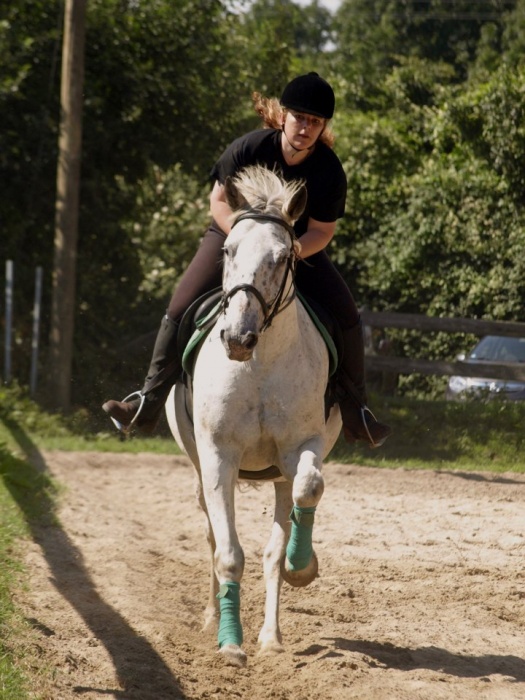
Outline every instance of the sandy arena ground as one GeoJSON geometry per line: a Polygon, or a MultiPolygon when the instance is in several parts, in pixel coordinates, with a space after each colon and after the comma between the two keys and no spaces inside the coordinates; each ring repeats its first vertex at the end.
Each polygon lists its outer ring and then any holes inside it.
{"type": "Polygon", "coordinates": [[[271,484],[237,493],[237,526],[247,560],[242,586],[242,611],[248,666],[241,670],[224,666],[214,636],[200,632],[207,593],[209,561],[202,516],[194,498],[193,469],[184,457],[98,453],[56,452],[43,454],[46,469],[63,487],[58,515],[62,528],[50,526],[35,531],[35,541],[27,544],[27,565],[30,573],[29,590],[16,594],[16,601],[33,627],[27,643],[35,690],[48,700],[205,700],[471,700],[516,700],[525,698],[525,475],[393,470],[334,464],[325,465],[326,490],[317,512],[314,540],[321,575],[306,590],[283,586],[281,620],[285,652],[274,657],[257,656],[257,637],[263,618],[262,552],[271,528],[273,489],[271,484]]]}

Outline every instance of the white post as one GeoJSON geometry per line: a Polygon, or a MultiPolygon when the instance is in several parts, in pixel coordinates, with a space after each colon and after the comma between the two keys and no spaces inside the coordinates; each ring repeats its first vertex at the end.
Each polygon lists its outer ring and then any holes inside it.
{"type": "Polygon", "coordinates": [[[37,266],[35,276],[35,291],[33,315],[32,342],[30,385],[30,395],[34,397],[36,390],[37,383],[38,363],[39,337],[41,309],[42,279],[43,270],[41,266],[37,266]]]}
{"type": "Polygon", "coordinates": [[[13,293],[13,288],[14,268],[12,260],[6,260],[6,275],[5,298],[6,307],[5,314],[5,346],[4,369],[4,383],[9,384],[11,380],[11,349],[12,327],[13,293]]]}

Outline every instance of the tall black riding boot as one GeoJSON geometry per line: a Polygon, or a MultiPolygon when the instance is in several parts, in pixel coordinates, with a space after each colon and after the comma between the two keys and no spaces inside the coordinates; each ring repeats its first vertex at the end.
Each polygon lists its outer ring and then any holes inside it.
{"type": "Polygon", "coordinates": [[[388,425],[378,422],[373,414],[367,406],[365,375],[364,341],[361,320],[355,326],[342,332],[343,340],[343,355],[337,377],[337,388],[339,404],[342,416],[344,437],[347,442],[351,443],[361,440],[368,442],[371,447],[380,447],[393,432],[388,425]]]}
{"type": "Polygon", "coordinates": [[[165,315],[162,320],[157,336],[148,372],[143,389],[131,394],[122,401],[110,400],[103,404],[102,408],[113,420],[119,430],[126,431],[135,426],[142,434],[151,434],[155,429],[169,393],[182,370],[181,362],[177,352],[177,336],[179,323],[172,320],[165,315]]]}

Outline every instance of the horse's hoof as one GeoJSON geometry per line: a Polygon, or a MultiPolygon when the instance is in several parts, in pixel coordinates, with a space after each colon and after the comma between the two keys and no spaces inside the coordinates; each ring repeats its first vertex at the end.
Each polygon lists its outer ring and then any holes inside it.
{"type": "Polygon", "coordinates": [[[258,653],[259,656],[274,656],[280,654],[284,652],[284,647],[279,642],[275,641],[265,642],[261,643],[258,653]]]}
{"type": "Polygon", "coordinates": [[[223,655],[225,663],[230,666],[241,668],[245,667],[247,662],[247,657],[244,651],[237,645],[231,644],[227,644],[220,648],[219,654],[223,655]]]}
{"type": "Polygon", "coordinates": [[[304,569],[298,570],[290,570],[289,566],[289,562],[286,556],[281,565],[281,574],[284,580],[290,585],[294,587],[304,587],[310,584],[318,575],[318,560],[314,551],[311,561],[304,569]]]}
{"type": "Polygon", "coordinates": [[[260,631],[258,638],[259,648],[258,655],[275,655],[284,652],[284,649],[282,645],[282,637],[277,624],[274,628],[273,624],[267,628],[263,627],[260,631]]]}

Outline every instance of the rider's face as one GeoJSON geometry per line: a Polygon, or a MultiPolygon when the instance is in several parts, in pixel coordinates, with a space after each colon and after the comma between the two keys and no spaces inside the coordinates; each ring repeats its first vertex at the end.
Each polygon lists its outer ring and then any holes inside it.
{"type": "Polygon", "coordinates": [[[291,144],[300,150],[311,147],[320,135],[326,124],[326,120],[320,117],[313,115],[299,112],[295,110],[287,110],[284,123],[284,127],[286,135],[291,144]]]}

